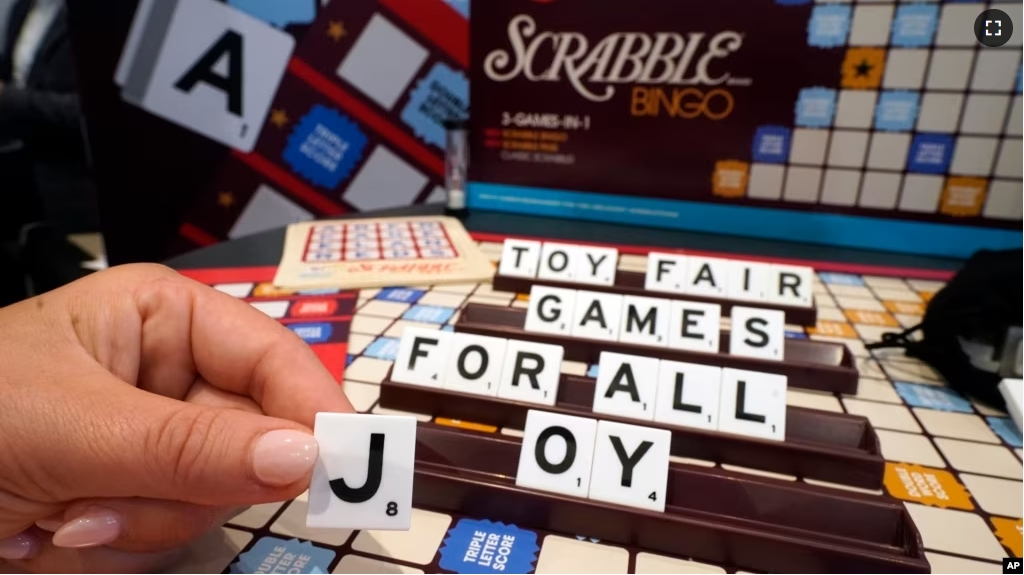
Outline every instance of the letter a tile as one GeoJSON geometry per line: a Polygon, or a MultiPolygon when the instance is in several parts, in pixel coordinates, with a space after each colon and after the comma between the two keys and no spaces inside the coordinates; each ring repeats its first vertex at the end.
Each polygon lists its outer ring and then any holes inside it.
{"type": "Polygon", "coordinates": [[[417,422],[414,417],[359,414],[317,413],[313,432],[319,444],[319,453],[309,490],[307,528],[410,530],[417,422]]]}

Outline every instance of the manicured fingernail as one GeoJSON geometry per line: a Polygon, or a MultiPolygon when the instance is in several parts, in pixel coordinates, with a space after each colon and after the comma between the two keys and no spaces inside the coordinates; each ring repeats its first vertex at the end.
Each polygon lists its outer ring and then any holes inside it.
{"type": "Polygon", "coordinates": [[[55,532],[63,526],[65,522],[61,519],[42,519],[35,522],[35,525],[41,529],[51,532],[55,532]]]}
{"type": "Polygon", "coordinates": [[[35,555],[39,548],[39,540],[33,535],[26,533],[22,533],[6,539],[0,539],[0,559],[13,560],[20,560],[27,559],[35,555]]]}
{"type": "Polygon", "coordinates": [[[75,548],[84,548],[104,545],[112,542],[120,536],[122,528],[120,516],[115,512],[104,509],[91,509],[81,516],[66,523],[57,530],[52,538],[52,542],[56,547],[75,548]]]}
{"type": "Polygon", "coordinates": [[[253,458],[254,472],[259,480],[269,485],[278,486],[288,485],[306,476],[312,470],[318,455],[318,444],[313,436],[293,430],[276,430],[264,434],[258,441],[255,448],[253,458]]]}

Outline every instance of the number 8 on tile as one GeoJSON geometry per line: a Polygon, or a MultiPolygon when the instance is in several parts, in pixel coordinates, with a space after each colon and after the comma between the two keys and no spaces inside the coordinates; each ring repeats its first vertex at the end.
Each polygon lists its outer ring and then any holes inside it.
{"type": "Polygon", "coordinates": [[[319,445],[319,453],[309,490],[307,528],[406,530],[410,529],[416,434],[416,419],[411,417],[358,414],[317,413],[314,432],[319,445]]]}

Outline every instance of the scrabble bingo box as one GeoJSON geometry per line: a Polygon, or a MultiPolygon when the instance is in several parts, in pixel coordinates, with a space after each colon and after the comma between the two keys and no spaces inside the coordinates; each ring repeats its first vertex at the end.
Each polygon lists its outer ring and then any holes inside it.
{"type": "Polygon", "coordinates": [[[819,242],[843,246],[965,257],[979,247],[1020,246],[1022,188],[1021,3],[773,0],[723,0],[712,5],[648,0],[596,4],[582,0],[504,0],[475,4],[470,23],[470,90],[473,122],[470,202],[472,207],[819,242]],[[1006,45],[994,48],[982,46],[974,35],[974,20],[988,7],[1004,11],[1017,27],[1006,45]]]}

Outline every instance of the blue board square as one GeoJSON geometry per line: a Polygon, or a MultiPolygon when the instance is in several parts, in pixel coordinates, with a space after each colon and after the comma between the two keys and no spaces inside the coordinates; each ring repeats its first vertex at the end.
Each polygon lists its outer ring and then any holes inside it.
{"type": "Polygon", "coordinates": [[[455,327],[449,324],[450,325],[444,325],[441,329],[440,331],[449,332],[453,332],[455,327]]]}
{"type": "Polygon", "coordinates": [[[370,357],[383,360],[394,361],[397,356],[400,342],[400,338],[386,337],[379,337],[367,347],[363,354],[370,357]]]}
{"type": "Polygon", "coordinates": [[[895,389],[907,404],[913,407],[920,407],[943,411],[963,413],[973,413],[973,409],[970,403],[959,394],[951,389],[931,385],[902,382],[894,382],[895,389]]]}
{"type": "Polygon", "coordinates": [[[321,322],[316,323],[309,323],[291,324],[286,326],[302,338],[308,344],[322,343],[329,340],[333,332],[332,324],[321,322]]]}
{"type": "Polygon", "coordinates": [[[884,91],[880,95],[876,108],[875,121],[875,128],[880,130],[893,131],[911,131],[915,124],[918,112],[918,94],[913,92],[895,91],[884,91]]]}
{"type": "Polygon", "coordinates": [[[346,364],[345,362],[346,367],[349,367],[352,363],[355,360],[356,356],[349,354],[346,358],[346,364]]]}
{"type": "Polygon", "coordinates": [[[1024,439],[1020,430],[1018,430],[1010,418],[1006,417],[987,417],[986,420],[992,430],[1007,443],[1013,447],[1019,448],[1024,447],[1024,439]]]}
{"type": "Polygon", "coordinates": [[[827,284],[854,286],[864,286],[865,282],[861,276],[849,274],[829,272],[823,272],[818,275],[822,281],[827,284]]]}
{"type": "Polygon", "coordinates": [[[794,6],[799,5],[810,4],[812,0],[775,0],[776,4],[781,5],[785,5],[794,6]]]}
{"type": "Polygon", "coordinates": [[[808,22],[807,33],[807,41],[809,46],[821,48],[833,48],[842,46],[846,43],[850,28],[852,8],[848,6],[828,4],[815,6],[808,22]]]}
{"type": "Polygon", "coordinates": [[[827,88],[815,87],[813,88],[805,88],[800,91],[795,111],[795,124],[802,127],[831,127],[835,110],[836,90],[827,88]]]}
{"type": "Polygon", "coordinates": [[[228,0],[228,4],[274,26],[283,28],[291,24],[307,24],[313,21],[316,15],[316,0],[291,0],[284,2],[277,0],[228,0]]]}
{"type": "Polygon", "coordinates": [[[954,143],[952,136],[940,134],[918,134],[913,139],[908,157],[907,170],[911,172],[937,174],[941,174],[947,171],[952,156],[954,143]]]}
{"type": "Polygon", "coordinates": [[[808,339],[807,334],[803,332],[789,331],[785,331],[785,337],[792,339],[808,339]]]}
{"type": "Polygon", "coordinates": [[[588,377],[597,379],[598,375],[598,364],[594,364],[589,366],[586,376],[588,377]]]}
{"type": "Polygon", "coordinates": [[[939,15],[939,7],[935,4],[905,4],[898,6],[892,26],[891,44],[895,46],[902,47],[916,47],[929,46],[935,33],[939,15]]]}
{"type": "Polygon", "coordinates": [[[238,556],[238,561],[231,565],[229,572],[233,574],[268,573],[324,574],[329,572],[329,567],[335,556],[335,552],[315,546],[309,542],[296,539],[287,540],[274,537],[262,537],[249,550],[238,556]]]}
{"type": "Polygon", "coordinates": [[[356,164],[362,155],[367,143],[367,138],[353,121],[334,110],[321,105],[316,105],[297,123],[286,144],[283,154],[283,159],[294,171],[313,183],[329,190],[333,190],[344,180],[348,178],[356,164]]]}
{"type": "Polygon", "coordinates": [[[454,314],[456,309],[438,306],[420,305],[415,305],[403,314],[402,319],[426,323],[430,323],[445,324],[454,314]]]}
{"type": "Polygon", "coordinates": [[[409,96],[409,100],[401,114],[401,118],[421,140],[444,149],[446,132],[444,126],[445,121],[465,118],[468,114],[469,82],[462,72],[455,70],[440,62],[435,64],[427,76],[420,80],[409,96]]]}
{"type": "Polygon", "coordinates": [[[383,288],[374,299],[404,303],[413,303],[425,294],[425,290],[421,290],[408,288],[391,288],[383,288]]]}
{"type": "Polygon", "coordinates": [[[443,570],[461,574],[520,573],[528,573],[533,571],[539,549],[536,533],[518,527],[514,525],[484,520],[460,519],[456,525],[448,531],[441,548],[439,565],[443,570]]]}
{"type": "Polygon", "coordinates": [[[788,157],[790,145],[790,129],[779,126],[759,126],[755,134],[752,155],[752,161],[770,163],[785,163],[788,157]]]}

